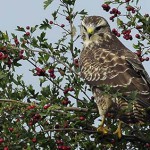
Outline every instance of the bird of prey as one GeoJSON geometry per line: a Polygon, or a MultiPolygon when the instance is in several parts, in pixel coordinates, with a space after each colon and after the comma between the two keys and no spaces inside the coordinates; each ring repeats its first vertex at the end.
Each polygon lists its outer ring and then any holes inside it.
{"type": "Polygon", "coordinates": [[[90,86],[96,102],[100,115],[102,119],[101,123],[97,130],[104,133],[108,133],[108,129],[107,126],[104,126],[105,122],[106,113],[113,109],[116,111],[116,118],[119,119],[119,123],[117,129],[114,133],[116,133],[120,139],[122,135],[121,130],[121,126],[122,122],[129,124],[140,123],[144,123],[150,118],[150,114],[148,111],[150,107],[150,79],[142,64],[137,55],[124,46],[116,36],[112,33],[109,25],[107,21],[103,17],[99,16],[88,16],[83,19],[81,25],[81,34],[83,41],[83,49],[80,55],[80,66],[81,76],[85,81],[90,86]]]}

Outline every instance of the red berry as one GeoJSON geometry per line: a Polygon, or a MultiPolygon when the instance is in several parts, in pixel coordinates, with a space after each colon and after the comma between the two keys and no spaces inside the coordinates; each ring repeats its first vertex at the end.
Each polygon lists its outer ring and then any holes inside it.
{"type": "Polygon", "coordinates": [[[11,132],[13,132],[14,128],[9,128],[7,129],[11,132]]]}
{"type": "Polygon", "coordinates": [[[35,139],[34,137],[32,140],[33,143],[36,143],[37,141],[36,137],[35,139]]]}
{"type": "Polygon", "coordinates": [[[53,24],[53,21],[48,22],[51,24],[53,24]]]}
{"type": "Polygon", "coordinates": [[[68,99],[63,99],[65,100],[62,100],[61,104],[62,102],[62,106],[63,105],[67,106],[69,103],[68,99]]]}
{"type": "Polygon", "coordinates": [[[30,110],[35,108],[37,106],[33,105],[31,105],[26,108],[30,110]]]}
{"type": "Polygon", "coordinates": [[[137,51],[136,53],[138,57],[140,57],[142,53],[141,50],[137,50],[137,51]]]}
{"type": "Polygon", "coordinates": [[[37,71],[36,74],[36,75],[41,76],[45,76],[45,70],[38,67],[36,67],[35,70],[37,71]]]}
{"type": "Polygon", "coordinates": [[[71,16],[67,16],[66,19],[66,20],[70,21],[72,17],[71,16]]]}
{"type": "Polygon", "coordinates": [[[145,146],[146,147],[150,147],[150,143],[146,143],[145,146]]]}
{"type": "Polygon", "coordinates": [[[118,34],[115,36],[120,37],[120,33],[116,33],[118,34]]]}
{"type": "Polygon", "coordinates": [[[50,77],[54,79],[56,78],[55,74],[54,73],[50,73],[50,77]]]}
{"type": "Polygon", "coordinates": [[[61,144],[62,145],[65,143],[61,140],[56,140],[56,142],[59,146],[61,144]]]}
{"type": "Polygon", "coordinates": [[[62,149],[63,150],[68,150],[67,146],[64,146],[63,144],[62,149]]]}
{"type": "Polygon", "coordinates": [[[136,29],[142,29],[142,25],[138,25],[137,24],[136,29]]]}
{"type": "Polygon", "coordinates": [[[73,87],[69,87],[68,90],[69,91],[74,91],[74,88],[73,87]]]}
{"type": "Polygon", "coordinates": [[[113,21],[114,21],[115,16],[111,16],[109,19],[113,21]]]}
{"type": "Polygon", "coordinates": [[[132,10],[133,15],[136,11],[134,10],[136,9],[132,10]]]}
{"type": "Polygon", "coordinates": [[[85,117],[81,116],[78,118],[82,121],[85,120],[85,117]]]}
{"type": "Polygon", "coordinates": [[[62,29],[64,27],[66,26],[63,24],[61,24],[62,29]]]}
{"type": "Polygon", "coordinates": [[[30,36],[30,32],[26,32],[26,36],[30,36]]]}
{"type": "Polygon", "coordinates": [[[54,68],[52,68],[47,71],[50,73],[54,73],[54,68]]]}
{"type": "Polygon", "coordinates": [[[145,60],[148,61],[149,61],[149,57],[146,57],[145,60]]]}
{"type": "Polygon", "coordinates": [[[2,150],[9,150],[9,148],[8,147],[4,147],[4,149],[2,150]]]}
{"type": "Polygon", "coordinates": [[[131,0],[125,0],[125,2],[129,2],[131,0]]]}
{"type": "Polygon", "coordinates": [[[58,150],[62,150],[62,146],[60,145],[58,146],[57,147],[58,150]]]}
{"type": "Polygon", "coordinates": [[[140,39],[140,35],[138,34],[136,34],[135,37],[139,39],[140,39]]]}
{"type": "Polygon", "coordinates": [[[110,10],[110,6],[107,4],[102,4],[102,8],[106,11],[108,12],[110,10]]]}
{"type": "Polygon", "coordinates": [[[2,138],[0,138],[0,144],[4,142],[4,139],[2,138]]]}
{"type": "Polygon", "coordinates": [[[127,11],[134,11],[135,9],[135,8],[131,6],[128,6],[126,7],[127,11]]]}
{"type": "Polygon", "coordinates": [[[55,129],[57,129],[61,127],[59,126],[61,125],[57,124],[55,125],[55,129]]]}
{"type": "Polygon", "coordinates": [[[141,57],[140,58],[139,56],[139,59],[142,63],[145,59],[141,57]]]}
{"type": "Polygon", "coordinates": [[[64,92],[64,94],[67,94],[68,93],[68,89],[65,89],[64,92]]]}
{"type": "Polygon", "coordinates": [[[34,125],[33,121],[31,121],[27,124],[30,126],[34,125]]]}
{"type": "Polygon", "coordinates": [[[29,30],[30,28],[30,26],[26,26],[26,29],[29,30]]]}
{"type": "Polygon", "coordinates": [[[47,105],[43,105],[45,106],[42,108],[47,109],[52,105],[49,104],[45,104],[47,105]]]}
{"type": "Polygon", "coordinates": [[[114,27],[112,30],[113,33],[116,33],[117,31],[114,27]]]}

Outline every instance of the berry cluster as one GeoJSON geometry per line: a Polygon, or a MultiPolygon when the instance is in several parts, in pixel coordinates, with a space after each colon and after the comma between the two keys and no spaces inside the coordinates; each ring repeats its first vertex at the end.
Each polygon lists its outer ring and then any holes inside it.
{"type": "Polygon", "coordinates": [[[56,140],[56,144],[58,145],[57,148],[59,150],[71,150],[71,147],[69,146],[65,146],[63,141],[61,140],[56,140]]]}
{"type": "Polygon", "coordinates": [[[110,9],[112,10],[110,12],[110,14],[114,14],[110,17],[110,20],[114,21],[114,18],[121,14],[121,13],[118,9],[114,8],[111,9],[111,8],[109,5],[110,4],[102,4],[103,11],[104,9],[107,13],[110,9]]]}
{"type": "Polygon", "coordinates": [[[112,28],[112,33],[113,33],[118,37],[120,37],[120,33],[118,33],[118,31],[114,28],[113,30],[112,28]]]}
{"type": "Polygon", "coordinates": [[[17,45],[15,46],[19,45],[19,40],[16,38],[14,38],[14,43],[17,45]]]}
{"type": "Polygon", "coordinates": [[[135,8],[129,5],[126,7],[126,10],[131,12],[134,13],[135,13],[135,8]]]}
{"type": "Polygon", "coordinates": [[[8,54],[4,54],[3,52],[0,52],[0,60],[4,60],[8,58],[8,54]]]}
{"type": "Polygon", "coordinates": [[[144,58],[141,50],[137,50],[135,53],[138,57],[141,62],[145,61],[149,61],[149,57],[144,58]]]}
{"type": "Polygon", "coordinates": [[[66,106],[71,103],[70,99],[69,101],[68,98],[66,98],[61,101],[62,105],[66,106]]]}
{"type": "Polygon", "coordinates": [[[51,78],[55,79],[56,77],[56,75],[54,73],[54,68],[50,68],[48,71],[50,75],[51,78]]]}
{"type": "Polygon", "coordinates": [[[131,33],[130,35],[131,31],[129,28],[128,30],[124,30],[122,31],[123,37],[124,39],[128,40],[132,40],[133,39],[131,33]]]}
{"type": "Polygon", "coordinates": [[[41,76],[45,76],[46,74],[45,75],[45,70],[38,67],[36,67],[35,70],[37,71],[36,74],[36,75],[41,76]]]}
{"type": "Polygon", "coordinates": [[[10,131],[11,132],[15,131],[14,130],[14,128],[11,127],[7,129],[10,131]]]}
{"type": "Polygon", "coordinates": [[[118,9],[114,8],[110,11],[111,12],[109,13],[114,15],[110,17],[110,20],[114,21],[114,18],[121,14],[121,13],[118,9]]]}
{"type": "Polygon", "coordinates": [[[64,91],[64,94],[66,94],[70,91],[74,91],[75,90],[71,87],[68,87],[70,88],[66,88],[64,91]]]}
{"type": "Polygon", "coordinates": [[[19,51],[19,58],[21,59],[25,59],[24,55],[23,57],[24,50],[20,50],[22,51],[19,51]]]}
{"type": "Polygon", "coordinates": [[[32,115],[30,120],[29,123],[30,126],[34,125],[36,123],[41,120],[41,115],[37,113],[32,115]]]}
{"type": "Polygon", "coordinates": [[[74,59],[74,65],[77,69],[79,66],[79,60],[78,59],[74,59]]]}

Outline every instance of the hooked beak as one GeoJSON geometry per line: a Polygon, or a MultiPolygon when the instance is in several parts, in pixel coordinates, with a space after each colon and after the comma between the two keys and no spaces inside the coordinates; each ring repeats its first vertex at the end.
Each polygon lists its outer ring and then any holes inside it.
{"type": "Polygon", "coordinates": [[[89,38],[90,38],[94,32],[94,28],[93,27],[89,27],[87,28],[87,32],[89,36],[89,38]]]}

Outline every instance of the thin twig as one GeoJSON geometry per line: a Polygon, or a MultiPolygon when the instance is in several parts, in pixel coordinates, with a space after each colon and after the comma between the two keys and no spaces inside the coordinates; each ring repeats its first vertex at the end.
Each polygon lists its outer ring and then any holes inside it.
{"type": "MultiPolygon", "coordinates": [[[[52,132],[57,131],[55,132],[60,131],[58,132],[63,131],[61,132],[65,131],[69,131],[68,132],[72,131],[81,132],[85,132],[91,134],[98,134],[104,136],[96,130],[97,128],[95,127],[91,130],[82,129],[72,128],[66,128],[52,129],[45,130],[42,132],[52,132]]],[[[148,140],[144,139],[141,138],[136,136],[130,135],[122,135],[122,138],[118,141],[123,140],[124,140],[132,142],[140,142],[145,143],[149,142],[148,140]]],[[[115,137],[115,135],[111,133],[107,134],[103,137],[103,141],[104,139],[108,139],[112,140],[112,136],[115,137]]]]}
{"type": "MultiPolygon", "coordinates": [[[[72,111],[85,112],[87,112],[90,110],[86,108],[70,107],[66,107],[60,108],[62,107],[59,108],[54,110],[54,111],[58,111],[59,113],[59,110],[72,111]]],[[[27,105],[31,105],[31,103],[22,102],[17,100],[7,99],[0,99],[0,102],[4,102],[17,103],[27,105]]],[[[96,109],[91,109],[90,111],[93,112],[98,112],[98,110],[96,109]]],[[[39,104],[34,104],[37,105],[39,104]]]]}
{"type": "Polygon", "coordinates": [[[17,103],[27,105],[29,105],[29,103],[22,102],[17,100],[7,99],[0,99],[0,102],[6,102],[17,103]]]}
{"type": "MultiPolygon", "coordinates": [[[[77,73],[71,68],[62,61],[57,58],[53,56],[48,52],[44,49],[39,48],[42,50],[38,50],[27,48],[29,49],[22,49],[25,51],[30,51],[39,53],[43,53],[47,54],[51,57],[53,58],[59,63],[63,65],[71,72],[78,76],[81,76],[77,73]]],[[[12,46],[14,47],[10,47],[14,50],[21,50],[19,48],[12,46]]]]}
{"type": "Polygon", "coordinates": [[[64,107],[64,110],[69,111],[73,111],[86,112],[90,111],[93,112],[98,112],[98,110],[96,109],[89,109],[85,108],[73,107],[64,107]]]}
{"type": "Polygon", "coordinates": [[[75,131],[80,132],[93,133],[97,133],[97,131],[96,130],[92,131],[92,130],[78,129],[74,128],[60,128],[58,129],[52,129],[44,130],[44,132],[55,131],[75,131]]]}

